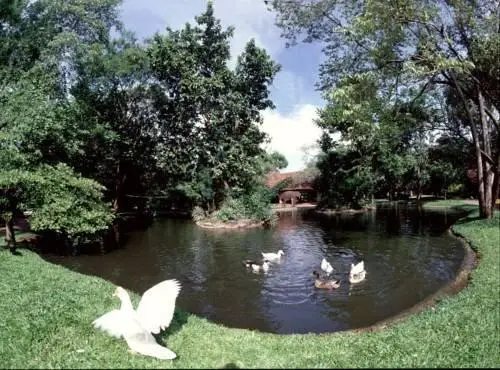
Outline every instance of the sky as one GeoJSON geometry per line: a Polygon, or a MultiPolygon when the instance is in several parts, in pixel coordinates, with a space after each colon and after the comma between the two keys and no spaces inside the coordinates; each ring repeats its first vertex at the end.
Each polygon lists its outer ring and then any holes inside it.
{"type": "MultiPolygon", "coordinates": [[[[265,48],[268,54],[283,67],[277,75],[271,88],[271,97],[277,109],[264,111],[262,130],[270,135],[271,143],[265,148],[269,151],[277,150],[286,157],[289,166],[281,172],[300,170],[304,168],[304,152],[301,148],[314,144],[320,135],[320,131],[313,122],[317,109],[323,106],[324,102],[314,86],[317,80],[318,68],[321,58],[321,47],[316,44],[302,44],[286,49],[285,40],[280,37],[281,30],[274,25],[275,14],[268,11],[263,0],[213,0],[215,16],[220,20],[223,27],[235,26],[234,36],[231,42],[231,57],[230,66],[234,66],[237,57],[243,50],[246,43],[253,37],[259,46],[265,48]]],[[[207,0],[124,0],[121,7],[121,17],[127,29],[131,30],[141,39],[152,36],[156,32],[164,32],[167,26],[173,29],[182,28],[186,22],[195,23],[194,17],[202,13],[206,8],[207,0]]]]}

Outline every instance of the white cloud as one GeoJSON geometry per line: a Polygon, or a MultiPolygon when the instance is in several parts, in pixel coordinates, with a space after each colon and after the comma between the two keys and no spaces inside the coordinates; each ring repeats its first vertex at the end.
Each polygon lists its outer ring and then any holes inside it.
{"type": "Polygon", "coordinates": [[[321,131],[313,121],[317,116],[317,111],[318,107],[310,104],[303,104],[294,108],[289,114],[283,115],[276,111],[267,110],[263,112],[263,123],[262,130],[269,134],[271,140],[266,149],[272,151],[276,150],[285,156],[289,164],[283,171],[294,171],[303,169],[305,165],[303,160],[304,152],[302,149],[303,146],[315,144],[321,135],[321,131]]]}

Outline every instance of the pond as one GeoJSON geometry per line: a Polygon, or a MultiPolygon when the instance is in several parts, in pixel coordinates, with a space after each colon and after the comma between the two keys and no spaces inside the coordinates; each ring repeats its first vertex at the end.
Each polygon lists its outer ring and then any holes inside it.
{"type": "Polygon", "coordinates": [[[157,219],[148,229],[129,232],[125,247],[103,255],[90,255],[68,256],[44,255],[46,259],[86,274],[98,276],[141,294],[148,288],[164,279],[177,278],[183,285],[177,304],[183,309],[229,327],[255,329],[266,332],[279,333],[335,332],[368,326],[394,315],[414,305],[436,291],[455,277],[464,255],[464,250],[460,242],[445,230],[464,214],[449,211],[428,211],[408,204],[396,207],[380,207],[375,211],[362,214],[335,216],[318,215],[310,211],[297,211],[281,213],[278,225],[271,228],[239,230],[208,230],[199,228],[191,220],[171,219],[157,219]],[[328,258],[335,270],[331,277],[341,280],[340,288],[330,291],[315,289],[312,271],[319,268],[323,257],[328,258]],[[280,264],[272,264],[268,272],[255,273],[242,266],[243,259],[260,259],[260,252],[275,252],[282,249],[285,253],[280,264]],[[359,284],[350,284],[348,278],[350,264],[365,261],[366,279],[359,284]]]}

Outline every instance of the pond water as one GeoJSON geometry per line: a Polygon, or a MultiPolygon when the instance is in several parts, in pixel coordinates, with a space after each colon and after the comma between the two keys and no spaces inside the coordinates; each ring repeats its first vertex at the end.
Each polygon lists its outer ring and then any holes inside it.
{"type": "Polygon", "coordinates": [[[89,255],[69,256],[45,255],[44,258],[85,274],[96,275],[141,294],[151,286],[165,279],[176,278],[183,284],[177,303],[183,309],[230,327],[244,328],[276,333],[334,332],[368,326],[411,307],[434,292],[455,277],[464,255],[464,250],[459,241],[446,232],[447,228],[463,215],[449,210],[437,212],[401,204],[396,207],[379,207],[376,211],[363,214],[335,216],[318,215],[308,211],[295,211],[280,214],[280,221],[276,227],[264,229],[230,230],[208,230],[199,228],[191,220],[171,219],[158,219],[146,230],[130,232],[125,247],[103,255],[89,255]],[[331,277],[341,280],[341,287],[332,291],[319,290],[314,287],[313,269],[319,269],[323,257],[328,258],[335,270],[331,277]],[[285,251],[281,263],[272,265],[267,273],[255,273],[242,266],[243,259],[260,259],[260,253],[280,250],[285,251]],[[366,280],[357,284],[350,284],[348,278],[350,264],[365,261],[366,280]]]}

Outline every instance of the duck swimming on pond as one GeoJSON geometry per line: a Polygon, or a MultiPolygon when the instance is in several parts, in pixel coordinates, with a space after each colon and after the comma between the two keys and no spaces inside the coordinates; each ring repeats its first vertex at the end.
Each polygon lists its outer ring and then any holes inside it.
{"type": "Polygon", "coordinates": [[[272,261],[279,260],[284,253],[283,250],[280,250],[276,253],[271,252],[267,253],[261,252],[262,255],[265,260],[272,261]]]}
{"type": "Polygon", "coordinates": [[[314,272],[313,270],[313,274],[315,277],[315,287],[319,289],[324,289],[331,290],[336,289],[340,287],[340,281],[338,280],[329,280],[321,279],[320,277],[320,273],[315,270],[314,272]]]}
{"type": "Polygon", "coordinates": [[[331,264],[324,258],[323,259],[321,263],[321,269],[327,273],[328,275],[332,273],[334,270],[331,264]]]}
{"type": "Polygon", "coordinates": [[[362,261],[355,265],[351,263],[351,268],[349,276],[349,282],[353,284],[358,283],[364,280],[366,276],[366,272],[364,268],[364,261],[362,261]]]}
{"type": "Polygon", "coordinates": [[[243,260],[243,265],[249,268],[253,268],[251,269],[255,272],[259,272],[261,270],[265,272],[268,271],[270,263],[270,261],[268,260],[264,260],[262,264],[259,264],[258,262],[250,260],[245,260],[244,262],[243,260]]]}

